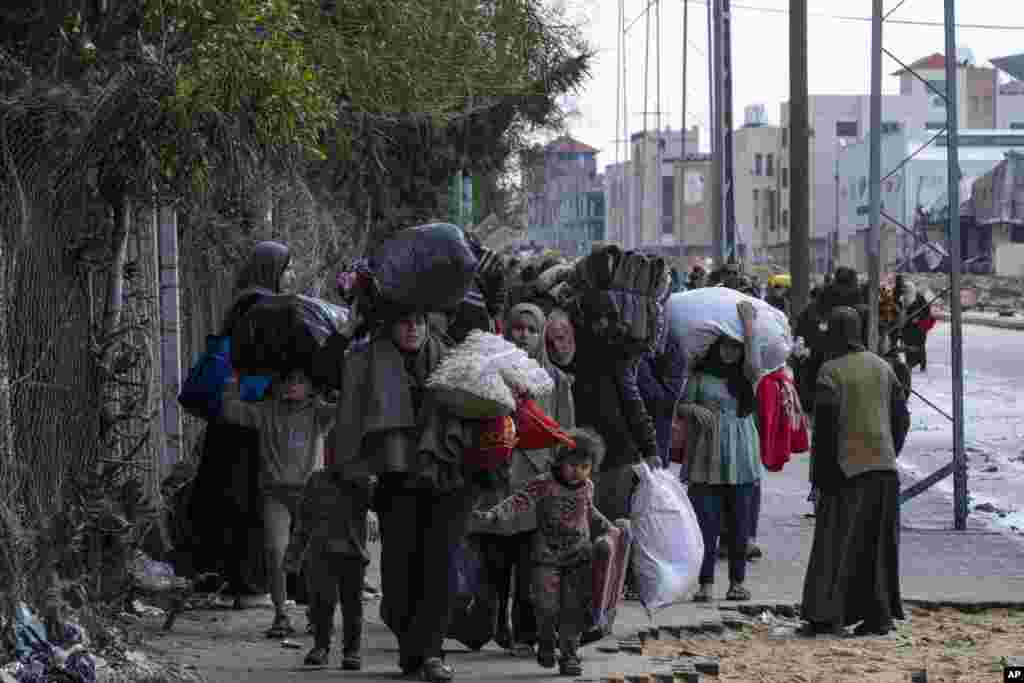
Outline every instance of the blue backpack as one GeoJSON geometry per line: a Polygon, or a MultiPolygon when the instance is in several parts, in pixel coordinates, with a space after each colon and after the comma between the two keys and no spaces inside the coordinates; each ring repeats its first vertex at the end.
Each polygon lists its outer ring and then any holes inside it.
{"type": "MultiPolygon", "coordinates": [[[[231,342],[230,336],[208,335],[206,349],[193,364],[178,396],[178,402],[188,414],[209,421],[217,420],[222,412],[223,396],[224,388],[233,372],[230,354],[231,342]]],[[[243,376],[240,381],[240,390],[242,401],[255,401],[262,400],[270,384],[271,378],[262,376],[243,376]]]]}

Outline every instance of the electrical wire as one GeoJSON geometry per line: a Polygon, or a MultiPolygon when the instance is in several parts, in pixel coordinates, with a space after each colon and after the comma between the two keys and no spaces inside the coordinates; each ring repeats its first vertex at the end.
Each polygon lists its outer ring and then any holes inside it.
{"type": "MultiPolygon", "coordinates": [[[[1019,32],[1024,31],[1024,25],[1005,25],[966,23],[958,23],[954,26],[960,29],[999,31],[1012,31],[1019,32]]],[[[808,16],[844,22],[871,23],[873,18],[848,15],[840,15],[817,12],[808,12],[808,16]]],[[[944,27],[944,23],[939,21],[885,18],[886,24],[939,28],[944,27]]],[[[783,8],[740,4],[732,3],[730,8],[735,10],[752,11],[780,15],[788,15],[790,10],[783,8]]],[[[625,32],[629,32],[633,25],[647,14],[657,0],[649,0],[647,6],[625,27],[625,32]]],[[[692,4],[704,6],[709,6],[708,0],[683,0],[692,4]]]]}

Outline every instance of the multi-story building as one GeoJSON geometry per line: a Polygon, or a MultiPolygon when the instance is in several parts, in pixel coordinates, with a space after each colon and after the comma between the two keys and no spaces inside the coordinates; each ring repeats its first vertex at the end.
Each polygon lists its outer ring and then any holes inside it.
{"type": "Polygon", "coordinates": [[[755,263],[770,261],[765,245],[778,241],[778,231],[788,226],[788,211],[779,211],[779,193],[788,183],[788,170],[779,165],[782,128],[767,124],[764,107],[758,104],[746,107],[744,126],[733,134],[733,156],[734,198],[737,246],[742,259],[755,263]]]}
{"type": "MultiPolygon", "coordinates": [[[[820,272],[826,270],[834,255],[843,263],[853,262],[851,238],[856,235],[856,227],[842,220],[843,205],[839,167],[848,149],[869,137],[870,97],[866,95],[812,95],[809,99],[810,138],[809,197],[812,268],[820,272]]],[[[957,99],[961,114],[961,129],[982,130],[1024,128],[1024,85],[1015,82],[1000,84],[999,70],[975,66],[968,50],[960,55],[957,99]]],[[[892,75],[900,79],[900,94],[882,96],[882,134],[904,131],[916,137],[927,132],[922,144],[945,127],[946,114],[944,100],[910,71],[902,70],[892,75]]],[[[781,264],[788,263],[789,242],[790,190],[788,186],[789,152],[788,138],[790,121],[788,103],[782,103],[781,110],[782,131],[778,161],[780,172],[788,179],[779,196],[779,231],[765,233],[764,251],[771,260],[781,264]]],[[[911,63],[911,68],[939,92],[945,92],[945,57],[939,53],[911,63]]],[[[902,158],[883,161],[883,176],[902,162],[902,158]]]]}
{"type": "MultiPolygon", "coordinates": [[[[633,134],[630,141],[630,161],[605,166],[606,184],[605,188],[609,219],[608,239],[630,249],[676,253],[685,246],[677,239],[676,197],[675,164],[683,153],[684,131],[667,128],[662,131],[644,131],[633,134]]],[[[685,132],[685,148],[687,157],[699,151],[699,128],[693,127],[685,132]]]]}
{"type": "MultiPolygon", "coordinates": [[[[924,145],[935,134],[928,131],[896,130],[882,136],[882,164],[885,169],[899,169],[882,182],[882,269],[896,269],[915,253],[920,236],[916,234],[924,215],[945,203],[948,186],[946,136],[941,134],[932,145],[924,145]]],[[[840,157],[839,170],[840,221],[842,233],[849,235],[850,245],[847,262],[860,270],[866,267],[865,242],[868,227],[869,141],[862,140],[848,146],[840,157]]],[[[960,169],[967,182],[963,184],[962,199],[968,199],[973,178],[986,176],[1013,151],[1024,151],[1024,130],[1014,131],[973,131],[960,133],[960,169]]],[[[964,257],[980,256],[973,250],[965,250],[964,257]]],[[[966,239],[965,245],[978,242],[966,239]]]]}
{"type": "Polygon", "coordinates": [[[712,168],[711,156],[707,154],[688,154],[684,158],[673,161],[674,177],[674,236],[678,246],[672,255],[689,258],[692,263],[696,259],[705,259],[713,256],[713,238],[711,225],[712,205],[712,194],[710,187],[712,168]]]}
{"type": "Polygon", "coordinates": [[[528,233],[530,241],[555,248],[569,257],[589,250],[591,242],[605,240],[605,203],[603,193],[603,177],[596,173],[596,157],[598,150],[566,135],[554,140],[545,147],[541,156],[523,173],[527,196],[528,233]]]}

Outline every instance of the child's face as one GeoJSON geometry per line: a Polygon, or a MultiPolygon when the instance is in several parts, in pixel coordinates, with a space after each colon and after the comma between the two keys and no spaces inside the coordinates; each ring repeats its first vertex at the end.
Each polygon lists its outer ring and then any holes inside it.
{"type": "Polygon", "coordinates": [[[538,349],[540,342],[540,329],[534,317],[528,314],[522,314],[515,317],[511,322],[511,327],[509,331],[509,337],[514,344],[529,354],[534,354],[538,349]]]}
{"type": "Polygon", "coordinates": [[[590,479],[592,474],[593,464],[589,461],[569,461],[561,463],[560,468],[560,474],[563,480],[569,483],[576,483],[583,482],[590,479]]]}

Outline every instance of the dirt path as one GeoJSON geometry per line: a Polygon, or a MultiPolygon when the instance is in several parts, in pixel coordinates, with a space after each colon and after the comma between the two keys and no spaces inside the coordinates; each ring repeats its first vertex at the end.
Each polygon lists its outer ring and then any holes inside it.
{"type": "Polygon", "coordinates": [[[689,640],[646,642],[644,653],[651,656],[684,655],[719,657],[721,664],[720,681],[815,683],[906,683],[913,671],[926,670],[929,683],[987,683],[1002,681],[1003,657],[1024,655],[1024,611],[994,610],[978,614],[966,614],[950,609],[933,611],[909,607],[909,618],[894,635],[872,638],[780,638],[769,636],[770,627],[759,623],[741,633],[739,639],[730,641],[689,640]]]}

